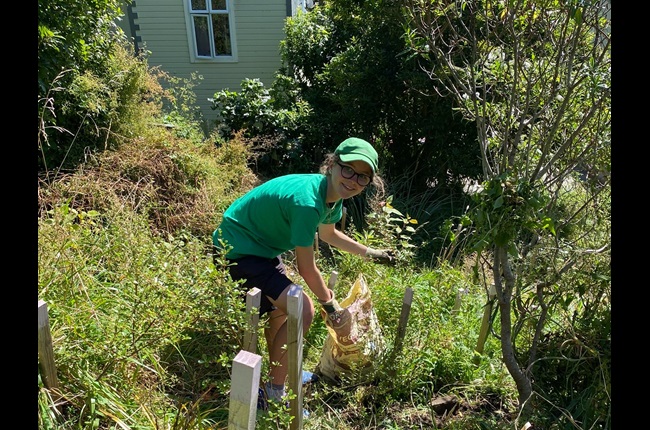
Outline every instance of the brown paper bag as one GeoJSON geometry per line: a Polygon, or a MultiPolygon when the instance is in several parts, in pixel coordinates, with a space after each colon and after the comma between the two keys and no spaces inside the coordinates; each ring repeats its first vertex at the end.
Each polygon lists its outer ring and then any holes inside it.
{"type": "Polygon", "coordinates": [[[340,382],[343,378],[357,382],[364,379],[372,368],[373,363],[380,353],[384,351],[384,342],[380,326],[373,308],[371,297],[371,292],[362,274],[361,273],[344,299],[338,303],[345,309],[340,313],[337,318],[330,320],[323,310],[321,313],[326,322],[328,335],[325,341],[319,363],[316,368],[316,373],[321,375],[333,382],[340,382]]]}

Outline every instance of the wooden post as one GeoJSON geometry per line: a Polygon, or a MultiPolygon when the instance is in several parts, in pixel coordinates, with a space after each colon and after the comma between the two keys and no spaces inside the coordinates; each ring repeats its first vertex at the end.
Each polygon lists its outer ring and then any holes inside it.
{"type": "MultiPolygon", "coordinates": [[[[391,355],[392,359],[388,361],[394,364],[394,360],[401,351],[409,317],[413,296],[413,290],[409,286],[405,291],[403,301],[395,342],[391,355]]],[[[389,370],[389,375],[395,376],[397,367],[393,366],[389,370]]]]}
{"type": "Polygon", "coordinates": [[[403,303],[399,322],[396,340],[396,345],[395,349],[398,353],[401,350],[405,334],[410,313],[411,305],[412,304],[413,292],[412,288],[408,287],[405,291],[403,299],[403,303]]]}
{"type": "Polygon", "coordinates": [[[337,279],[338,275],[338,271],[332,271],[330,277],[328,281],[328,288],[334,291],[334,289],[337,279]]]}
{"type": "Polygon", "coordinates": [[[54,357],[47,305],[43,300],[38,300],[38,355],[41,368],[43,382],[45,387],[49,389],[58,389],[59,387],[54,357]]]}
{"type": "Polygon", "coordinates": [[[496,294],[495,286],[491,285],[488,292],[488,300],[484,308],[484,310],[481,327],[478,340],[476,349],[474,350],[478,353],[473,360],[474,364],[478,365],[480,361],[480,357],[479,355],[483,353],[484,347],[487,337],[489,331],[490,319],[491,314],[494,301],[496,294]]]}
{"type": "Polygon", "coordinates": [[[262,356],[241,349],[233,361],[230,396],[228,424],[228,430],[254,430],[256,423],[257,400],[262,360],[262,356]]]}
{"type": "Polygon", "coordinates": [[[462,289],[458,289],[456,293],[455,301],[454,306],[452,310],[452,315],[456,315],[459,311],[461,306],[462,296],[465,292],[466,291],[462,289]]]}
{"type": "Polygon", "coordinates": [[[287,352],[288,354],[288,386],[295,397],[289,401],[290,409],[293,418],[290,425],[290,430],[298,430],[302,429],[303,415],[302,365],[303,351],[303,329],[302,325],[303,299],[303,292],[301,286],[294,284],[290,287],[287,300],[288,314],[287,324],[288,336],[287,352]]]}
{"type": "Polygon", "coordinates": [[[344,206],[342,209],[342,217],[340,223],[340,227],[341,231],[345,231],[346,222],[347,214],[347,208],[344,206]]]}
{"type": "Polygon", "coordinates": [[[261,300],[261,290],[253,286],[247,293],[246,300],[247,325],[244,337],[244,349],[249,352],[253,353],[257,353],[257,342],[259,318],[259,311],[261,300]]]}

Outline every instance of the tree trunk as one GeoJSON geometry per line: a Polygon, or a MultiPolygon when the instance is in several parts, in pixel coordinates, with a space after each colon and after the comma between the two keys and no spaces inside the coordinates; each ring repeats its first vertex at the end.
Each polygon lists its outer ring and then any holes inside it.
{"type": "Polygon", "coordinates": [[[494,261],[493,269],[496,294],[500,313],[500,325],[501,347],[504,362],[517,387],[518,393],[519,408],[524,418],[528,416],[530,409],[528,401],[532,393],[532,383],[517,361],[512,340],[511,301],[516,279],[514,274],[511,269],[508,257],[506,246],[495,246],[494,261]]]}

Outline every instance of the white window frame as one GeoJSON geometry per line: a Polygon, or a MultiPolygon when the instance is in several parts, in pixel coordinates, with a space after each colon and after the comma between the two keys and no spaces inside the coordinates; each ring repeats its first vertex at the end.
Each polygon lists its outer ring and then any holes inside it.
{"type": "Polygon", "coordinates": [[[184,0],[189,52],[191,63],[234,62],[238,61],[237,50],[234,11],[234,0],[225,0],[225,9],[216,10],[211,8],[213,0],[205,0],[207,9],[203,10],[192,10],[192,0],[184,0]],[[213,35],[213,29],[211,16],[215,14],[227,14],[229,24],[231,47],[231,55],[215,55],[215,49],[213,35]],[[211,55],[207,56],[198,55],[198,51],[196,37],[196,33],[194,27],[194,19],[197,15],[207,19],[209,31],[209,39],[211,55]]]}

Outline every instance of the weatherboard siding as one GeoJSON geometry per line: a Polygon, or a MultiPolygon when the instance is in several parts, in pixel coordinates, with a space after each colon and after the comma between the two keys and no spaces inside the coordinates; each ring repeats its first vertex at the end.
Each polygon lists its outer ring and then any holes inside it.
{"type": "Polygon", "coordinates": [[[234,30],[237,60],[233,62],[191,62],[190,47],[183,0],[134,0],[131,7],[136,39],[139,48],[149,50],[148,63],[150,67],[157,67],[173,76],[185,79],[189,79],[193,72],[203,77],[200,81],[195,81],[193,90],[204,118],[210,126],[217,114],[210,108],[211,103],[208,99],[213,97],[215,92],[225,89],[239,91],[242,80],[246,78],[256,78],[261,80],[267,88],[271,85],[275,74],[281,65],[279,46],[284,37],[284,25],[287,18],[287,0],[230,0],[235,19],[234,30]]]}

